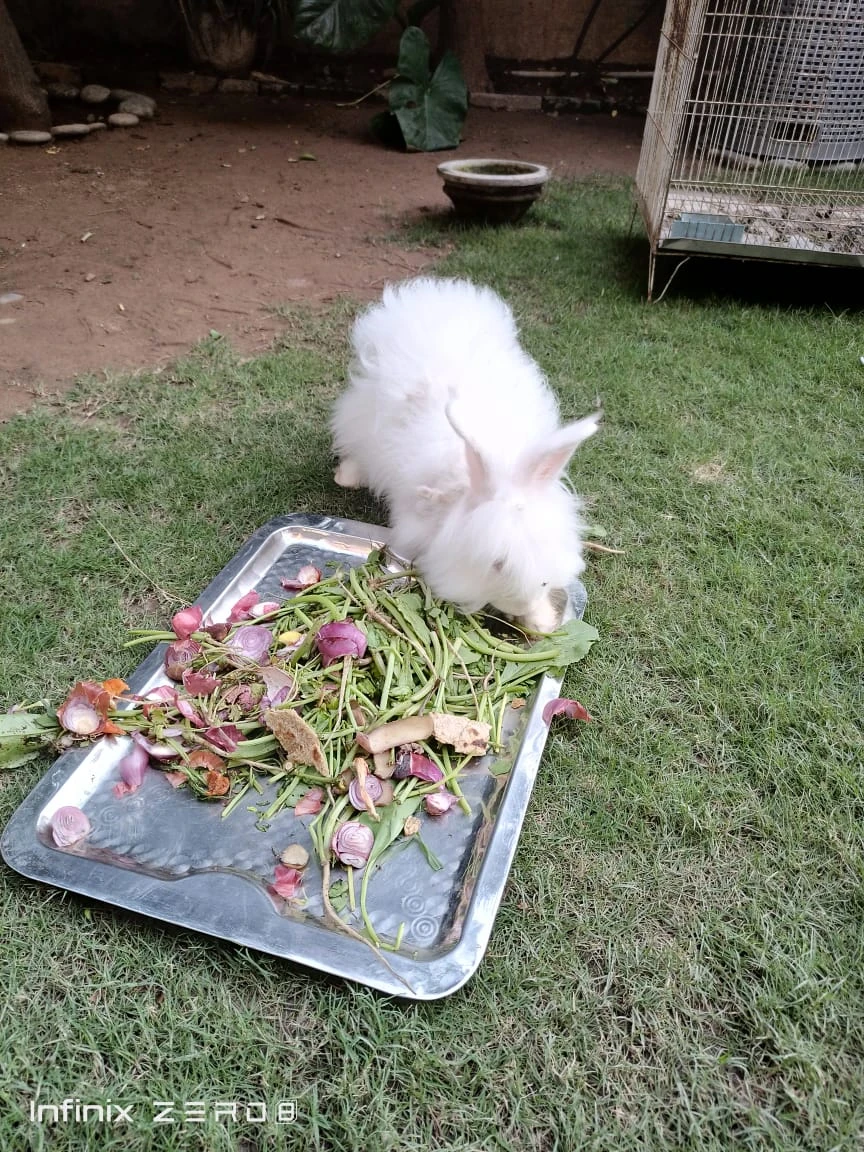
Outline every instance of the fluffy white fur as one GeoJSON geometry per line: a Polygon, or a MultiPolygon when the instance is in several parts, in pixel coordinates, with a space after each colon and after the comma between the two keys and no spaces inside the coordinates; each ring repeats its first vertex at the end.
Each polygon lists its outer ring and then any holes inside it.
{"type": "Polygon", "coordinates": [[[511,309],[492,290],[463,281],[422,278],[385,289],[382,300],[357,320],[352,335],[353,358],[348,388],[338,400],[332,422],[334,449],[340,461],[335,480],[344,486],[366,486],[386,501],[390,511],[392,549],[415,562],[435,594],[472,612],[489,605],[540,632],[554,629],[558,617],[551,594],[569,584],[583,569],[578,502],[560,481],[572,451],[598,428],[598,413],[561,428],[556,400],[536,363],[521,349],[511,309]]]}

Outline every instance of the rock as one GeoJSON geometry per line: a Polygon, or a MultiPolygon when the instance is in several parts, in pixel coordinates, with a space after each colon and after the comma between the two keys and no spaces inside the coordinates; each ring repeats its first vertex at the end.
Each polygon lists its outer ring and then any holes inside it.
{"type": "Polygon", "coordinates": [[[46,93],[49,98],[53,99],[74,100],[78,99],[80,92],[78,87],[61,82],[51,82],[46,85],[46,93]]]}
{"type": "Polygon", "coordinates": [[[101,85],[95,84],[88,84],[81,89],[80,94],[80,98],[84,103],[95,105],[103,103],[109,99],[110,95],[110,89],[101,85]]]}
{"type": "Polygon", "coordinates": [[[160,80],[162,87],[169,91],[182,92],[188,92],[198,94],[205,94],[215,91],[218,82],[216,77],[190,73],[160,73],[160,80]]]}
{"type": "Polygon", "coordinates": [[[66,64],[60,63],[36,62],[33,67],[41,80],[46,84],[59,83],[80,88],[81,82],[81,74],[80,69],[66,64]]]}
{"type": "Polygon", "coordinates": [[[229,78],[222,79],[219,83],[218,88],[220,92],[227,94],[257,95],[258,91],[258,85],[257,81],[249,79],[229,78]]]}
{"type": "Polygon", "coordinates": [[[51,142],[52,137],[50,132],[46,132],[34,130],[20,130],[9,133],[9,140],[14,143],[25,145],[39,145],[51,142]]]}
{"type": "Polygon", "coordinates": [[[141,95],[133,95],[122,100],[117,109],[118,113],[129,113],[137,116],[141,119],[152,119],[156,110],[156,105],[155,101],[148,97],[141,95]]]}
{"type": "Polygon", "coordinates": [[[8,134],[0,132],[0,143],[6,143],[8,140],[8,134]]]}
{"type": "Polygon", "coordinates": [[[514,111],[540,111],[542,100],[540,95],[533,95],[477,92],[470,95],[470,102],[472,106],[481,107],[497,110],[514,111]]]}
{"type": "Polygon", "coordinates": [[[112,127],[131,127],[139,124],[139,117],[133,114],[125,112],[118,112],[113,114],[109,115],[107,122],[112,127]]]}
{"type": "Polygon", "coordinates": [[[12,291],[0,295],[0,305],[14,304],[23,300],[23,296],[19,293],[12,291]]]}
{"type": "Polygon", "coordinates": [[[91,133],[102,130],[106,129],[108,127],[104,121],[97,121],[93,120],[95,121],[91,123],[88,126],[91,133]]]}
{"type": "Polygon", "coordinates": [[[58,139],[77,138],[88,135],[91,129],[90,125],[78,123],[69,123],[71,124],[56,125],[52,127],[51,131],[53,136],[58,139]]]}

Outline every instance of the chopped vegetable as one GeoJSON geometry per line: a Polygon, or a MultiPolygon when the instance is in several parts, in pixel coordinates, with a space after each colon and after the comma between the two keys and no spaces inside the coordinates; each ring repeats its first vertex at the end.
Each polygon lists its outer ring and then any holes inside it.
{"type": "Polygon", "coordinates": [[[202,649],[201,644],[190,638],[179,640],[169,646],[165,655],[165,670],[169,678],[177,682],[181,681],[185,672],[201,653],[202,649]]]}
{"type": "Polygon", "coordinates": [[[321,578],[321,574],[319,570],[313,566],[308,565],[300,568],[295,578],[281,580],[282,587],[291,591],[302,591],[318,583],[321,578]]]}
{"type": "Polygon", "coordinates": [[[259,664],[263,663],[273,641],[272,633],[265,627],[261,625],[250,625],[239,628],[228,640],[227,646],[243,658],[259,664]]]}
{"type": "Polygon", "coordinates": [[[447,813],[452,807],[458,803],[458,797],[448,791],[444,790],[429,795],[425,797],[424,804],[426,811],[433,816],[439,816],[447,813]]]}
{"type": "Polygon", "coordinates": [[[297,803],[294,810],[295,816],[319,813],[322,807],[324,795],[323,790],[317,786],[309,789],[301,799],[297,803]]]}
{"type": "Polygon", "coordinates": [[[197,672],[187,669],[182,675],[182,682],[186,691],[194,695],[209,696],[219,687],[220,680],[213,675],[202,672],[197,672]]]}
{"type": "Polygon", "coordinates": [[[348,793],[349,800],[353,807],[359,811],[368,811],[374,814],[376,804],[378,804],[383,794],[383,783],[374,776],[368,776],[362,784],[359,779],[352,780],[349,786],[348,793]]]}
{"type": "Polygon", "coordinates": [[[368,733],[357,733],[357,742],[368,754],[375,754],[387,751],[400,745],[429,739],[433,732],[432,717],[427,715],[409,717],[391,722],[368,733]]]}
{"type": "Polygon", "coordinates": [[[51,831],[54,842],[58,847],[69,847],[87,836],[91,830],[91,824],[85,813],[77,807],[71,806],[65,806],[60,808],[55,812],[51,822],[51,831]]]}
{"type": "Polygon", "coordinates": [[[251,590],[237,601],[232,608],[228,618],[228,625],[233,624],[250,618],[250,609],[259,602],[259,598],[258,594],[255,590],[251,590]]]}
{"type": "Polygon", "coordinates": [[[309,859],[309,854],[303,846],[298,844],[293,844],[284,850],[280,856],[280,861],[285,865],[297,869],[302,869],[306,867],[309,859]]]}
{"type": "MultiPolygon", "coordinates": [[[[366,942],[379,943],[367,906],[367,888],[379,859],[395,841],[418,833],[421,820],[470,809],[460,787],[460,774],[490,751],[504,751],[519,720],[515,711],[530,698],[541,676],[584,657],[597,633],[578,620],[536,641],[491,632],[478,618],[436,601],[415,573],[392,570],[375,554],[364,566],[326,577],[309,565],[284,584],[297,594],[284,602],[263,601],[253,588],[233,605],[226,623],[205,623],[197,605],[175,614],[170,631],[140,631],[130,643],[166,643],[166,672],[171,680],[139,696],[123,696],[128,687],[121,680],[77,683],[56,715],[37,725],[33,716],[0,716],[0,763],[17,763],[49,744],[68,747],[108,733],[131,735],[136,751],[114,787],[118,796],[135,790],[148,764],[163,771],[172,787],[183,787],[201,800],[221,800],[221,818],[228,817],[251,788],[263,798],[251,809],[266,826],[281,811],[303,816],[323,873],[324,914],[329,922],[357,935],[335,912],[330,890],[331,869],[364,868],[357,901],[350,872],[345,890],[348,909],[359,912],[366,942]],[[265,798],[260,780],[275,787],[265,798]]],[[[292,900],[299,889],[302,847],[293,845],[270,888],[292,900]]],[[[543,719],[562,713],[587,720],[588,714],[575,700],[547,704],[543,719]]],[[[489,764],[489,771],[508,770],[506,756],[489,764]]],[[[437,863],[423,846],[431,867],[437,863]]]]}
{"type": "Polygon", "coordinates": [[[276,894],[287,900],[293,900],[300,890],[302,883],[302,873],[296,868],[279,864],[275,866],[274,881],[271,887],[276,894]]]}
{"type": "Polygon", "coordinates": [[[322,662],[325,667],[337,659],[343,657],[362,658],[365,654],[367,646],[367,637],[355,624],[347,621],[334,621],[324,625],[319,629],[314,642],[322,657],[322,662]]]}
{"type": "Polygon", "coordinates": [[[374,835],[371,829],[367,826],[355,821],[346,821],[337,828],[333,835],[330,845],[331,850],[340,862],[346,866],[357,868],[362,868],[366,863],[372,850],[374,839],[374,835]]]}
{"type": "Polygon", "coordinates": [[[119,761],[118,766],[122,781],[130,793],[139,789],[149,765],[149,757],[145,749],[134,743],[128,753],[119,761]]]}
{"type": "Polygon", "coordinates": [[[436,783],[442,780],[444,775],[441,769],[427,757],[410,750],[406,750],[397,757],[395,770],[393,774],[394,779],[401,780],[411,776],[428,783],[436,783]]]}
{"type": "Polygon", "coordinates": [[[545,705],[542,715],[543,720],[548,726],[556,715],[565,715],[573,719],[590,722],[592,718],[585,707],[576,700],[564,698],[558,698],[552,700],[545,705]]]}
{"type": "Polygon", "coordinates": [[[173,617],[171,623],[172,628],[179,641],[186,640],[195,632],[200,629],[204,615],[200,607],[192,606],[176,613],[173,617]]]}

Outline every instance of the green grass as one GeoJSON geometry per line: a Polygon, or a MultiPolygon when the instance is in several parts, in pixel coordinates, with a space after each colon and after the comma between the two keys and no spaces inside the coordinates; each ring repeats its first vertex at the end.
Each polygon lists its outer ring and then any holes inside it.
{"type": "MultiPolygon", "coordinates": [[[[555,186],[522,227],[493,232],[424,225],[412,237],[447,250],[440,270],[488,281],[513,301],[526,338],[574,418],[602,397],[607,423],[574,461],[573,479],[622,555],[590,559],[588,616],[603,638],[567,683],[598,719],[592,726],[554,728],[486,959],[467,987],[446,1001],[409,1006],[231,946],[175,931],[2,873],[0,1148],[418,1150],[860,1150],[864,1121],[864,792],[862,733],[862,459],[864,327],[858,312],[842,310],[861,285],[840,273],[690,263],[661,305],[643,303],[647,250],[628,234],[630,191],[617,185],[555,186]],[[150,1100],[297,1100],[298,1120],[290,1127],[218,1124],[152,1127],[150,1100]],[[25,1119],[34,1095],[135,1103],[134,1128],[46,1131],[25,1119]]],[[[365,497],[332,486],[325,419],[343,374],[349,306],[321,315],[293,312],[281,349],[243,364],[216,338],[171,372],[81,383],[60,401],[0,427],[0,701],[60,695],[75,677],[125,674],[136,659],[121,647],[126,628],[163,620],[173,605],[158,589],[192,598],[261,522],[288,510],[321,510],[369,520],[381,514],[365,497]]],[[[2,777],[0,818],[4,823],[47,767],[42,761],[2,777]]]]}

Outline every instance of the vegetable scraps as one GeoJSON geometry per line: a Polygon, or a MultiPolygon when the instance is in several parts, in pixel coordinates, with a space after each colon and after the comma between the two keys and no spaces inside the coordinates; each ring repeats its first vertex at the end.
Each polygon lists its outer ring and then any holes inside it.
{"type": "MultiPolygon", "coordinates": [[[[364,566],[324,577],[309,565],[281,584],[295,594],[285,602],[263,601],[253,589],[232,605],[225,622],[207,622],[199,605],[175,613],[169,631],[135,630],[127,646],[164,642],[166,683],[138,696],[121,680],[77,683],[52,718],[25,709],[0,718],[0,762],[21,763],[49,741],[63,749],[105,735],[132,737],[113,790],[119,800],[140,788],[150,767],[163,772],[172,788],[184,788],[201,801],[221,804],[224,819],[247,797],[257,799],[266,783],[277,786],[275,800],[252,808],[262,829],[282,811],[309,818],[308,829],[323,874],[325,914],[342,929],[357,935],[334,911],[330,898],[331,868],[345,868],[350,908],[357,908],[353,873],[363,872],[358,906],[367,943],[380,944],[367,908],[367,883],[383,853],[399,838],[419,835],[421,814],[432,820],[453,819],[456,809],[471,813],[458,779],[470,763],[490,750],[501,752],[506,709],[522,707],[541,677],[585,657],[598,633],[577,619],[535,642],[491,632],[478,617],[437,601],[414,572],[389,568],[384,555],[374,552],[364,566]]],[[[304,861],[290,855],[277,864],[269,891],[288,903],[302,899],[304,861]]],[[[73,844],[91,832],[85,814],[63,808],[54,817],[52,834],[57,845],[73,844]]],[[[558,699],[547,704],[542,717],[547,724],[558,714],[591,720],[582,704],[558,699]]]]}

